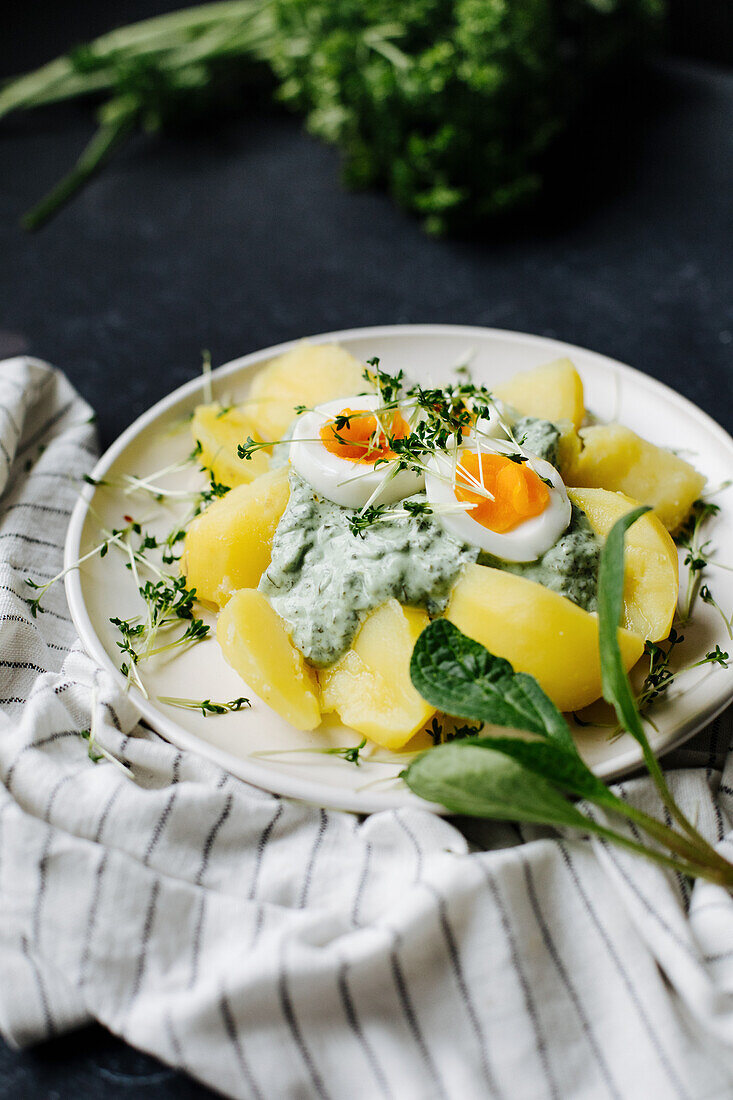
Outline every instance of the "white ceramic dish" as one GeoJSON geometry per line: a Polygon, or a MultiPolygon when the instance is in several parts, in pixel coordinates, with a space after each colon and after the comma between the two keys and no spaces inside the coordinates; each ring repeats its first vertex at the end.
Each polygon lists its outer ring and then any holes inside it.
{"type": "MultiPolygon", "coordinates": [[[[359,767],[336,756],[302,750],[357,744],[360,738],[331,718],[314,734],[296,731],[256,698],[225,662],[213,637],[173,657],[140,668],[150,699],[131,689],[146,721],[173,744],[213,759],[239,777],[267,789],[324,806],[365,813],[418,802],[397,777],[404,761],[383,762],[389,755],[378,750],[359,767]],[[229,700],[244,693],[253,698],[253,709],[216,717],[175,709],[158,701],[158,695],[229,700]]],[[[707,415],[667,387],[630,368],[598,354],[550,339],[498,330],[444,325],[403,325],[337,332],[312,337],[313,342],[338,342],[362,360],[379,355],[386,370],[404,369],[408,377],[433,384],[449,381],[452,366],[470,350],[474,379],[490,386],[520,371],[562,355],[570,356],[583,377],[587,407],[603,420],[617,419],[654,443],[680,448],[707,477],[710,487],[724,482],[733,472],[733,439],[707,415]]],[[[66,576],[66,589],[72,616],[86,650],[103,666],[121,679],[117,635],[109,617],[136,615],[140,603],[123,555],[112,551],[102,560],[98,555],[66,576]]],[[[198,377],[168,396],[135,421],[101,458],[93,474],[99,480],[124,473],[149,474],[188,454],[191,444],[184,425],[187,414],[203,400],[204,380],[198,377]]],[[[677,745],[712,719],[733,697],[733,672],[710,666],[687,673],[653,714],[657,730],[649,729],[655,749],[661,753],[677,745]]],[[[121,526],[123,514],[132,514],[160,533],[170,530],[172,519],[151,518],[151,504],[113,489],[85,486],[72,516],[65,548],[67,566],[98,541],[99,516],[108,526],[121,526]]],[[[639,746],[627,735],[610,741],[606,727],[577,727],[580,751],[597,774],[608,780],[640,764],[639,746]]],[[[226,401],[244,399],[252,374],[268,360],[293,346],[295,341],[241,357],[213,373],[214,397],[226,401]]],[[[692,663],[717,644],[729,649],[730,639],[715,609],[698,602],[694,621],[680,650],[680,662],[692,663]]],[[[717,497],[722,507],[711,531],[716,546],[733,546],[733,491],[717,497]]],[[[712,568],[709,580],[722,607],[733,607],[733,573],[712,568]]],[[[190,473],[167,478],[166,485],[190,483],[190,473]]]]}

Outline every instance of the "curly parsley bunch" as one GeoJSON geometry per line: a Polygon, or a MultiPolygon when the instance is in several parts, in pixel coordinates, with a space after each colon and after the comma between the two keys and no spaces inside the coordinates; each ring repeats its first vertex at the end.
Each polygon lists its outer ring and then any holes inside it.
{"type": "Polygon", "coordinates": [[[397,6],[388,0],[275,0],[276,48],[269,59],[281,84],[279,98],[305,113],[311,132],[342,147],[346,182],[354,186],[385,185],[400,205],[421,215],[428,230],[436,233],[484,222],[524,203],[541,189],[540,157],[569,118],[588,81],[647,40],[662,11],[657,0],[411,0],[397,6]]]}
{"type": "Polygon", "coordinates": [[[26,221],[38,225],[75,191],[135,127],[156,130],[213,105],[216,89],[238,80],[268,77],[268,67],[279,82],[278,98],[306,115],[309,131],[342,148],[345,181],[352,186],[385,186],[401,206],[419,215],[430,233],[472,227],[523,204],[542,186],[542,156],[594,82],[645,44],[661,19],[664,0],[406,0],[396,5],[393,0],[221,0],[116,30],[0,90],[0,114],[90,93],[108,95],[98,113],[100,128],[72,173],[26,221]]]}

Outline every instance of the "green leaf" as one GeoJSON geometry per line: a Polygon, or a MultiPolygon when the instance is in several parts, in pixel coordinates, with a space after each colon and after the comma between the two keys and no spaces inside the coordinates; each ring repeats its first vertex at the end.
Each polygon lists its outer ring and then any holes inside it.
{"type": "Polygon", "coordinates": [[[409,788],[424,799],[444,805],[452,812],[472,816],[579,828],[592,831],[593,824],[544,779],[529,771],[505,754],[469,741],[447,743],[429,750],[412,763],[402,775],[409,788]]]}
{"type": "Polygon", "coordinates": [[[577,751],[567,724],[561,714],[532,677],[523,673],[515,673],[509,662],[492,654],[445,619],[438,619],[429,624],[417,640],[413,652],[410,669],[411,679],[417,691],[432,705],[448,714],[500,726],[524,730],[553,740],[577,757],[577,751]]]}
{"type": "Polygon", "coordinates": [[[514,760],[528,771],[540,776],[567,793],[591,800],[597,804],[616,809],[618,804],[625,807],[600,779],[593,774],[577,753],[570,753],[557,743],[547,740],[527,740],[517,737],[484,736],[473,739],[460,741],[461,746],[473,745],[503,753],[514,760]]]}
{"type": "Polygon", "coordinates": [[[632,510],[617,521],[609,533],[602,550],[599,568],[598,593],[599,639],[603,698],[613,705],[620,723],[645,749],[649,748],[633,692],[622,659],[617,636],[623,601],[624,575],[624,539],[626,531],[638,518],[651,509],[643,505],[632,510]]]}

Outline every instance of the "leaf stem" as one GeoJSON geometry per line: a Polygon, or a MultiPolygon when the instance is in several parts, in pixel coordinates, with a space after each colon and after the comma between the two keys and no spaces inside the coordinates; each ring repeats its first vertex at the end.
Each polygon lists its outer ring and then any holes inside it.
{"type": "Polygon", "coordinates": [[[711,866],[703,862],[674,858],[629,838],[588,818],[590,832],[658,863],[663,866],[690,877],[698,877],[730,889],[733,885],[733,865],[723,860],[723,866],[711,866]]]}
{"type": "Polygon", "coordinates": [[[108,117],[104,120],[80,156],[74,167],[35,207],[22,217],[22,226],[28,230],[38,229],[76,193],[102,165],[133,128],[138,111],[137,101],[119,98],[111,101],[106,107],[117,109],[104,111],[108,117]]]}

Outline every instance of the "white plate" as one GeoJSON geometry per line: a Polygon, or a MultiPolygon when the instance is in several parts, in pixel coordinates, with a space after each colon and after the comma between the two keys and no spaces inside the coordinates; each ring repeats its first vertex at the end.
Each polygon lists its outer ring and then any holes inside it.
{"type": "MultiPolygon", "coordinates": [[[[293,750],[356,744],[360,738],[331,718],[314,734],[296,731],[256,698],[224,661],[213,637],[170,659],[140,668],[150,699],[133,689],[135,700],[148,723],[179,748],[194,750],[258,786],[320,805],[365,813],[419,802],[396,776],[404,763],[382,762],[388,755],[381,751],[358,767],[339,757],[293,750]],[[227,700],[244,693],[253,698],[252,710],[208,718],[159,703],[157,695],[227,700]]],[[[339,342],[361,360],[377,355],[387,371],[403,370],[421,383],[441,384],[453,377],[451,367],[470,350],[474,353],[472,368],[475,380],[491,386],[522,370],[559,356],[570,355],[583,377],[587,407],[603,420],[617,419],[654,443],[679,449],[708,477],[709,486],[718,485],[733,474],[733,440],[711,418],[661,383],[603,356],[550,339],[490,329],[440,325],[403,325],[344,331],[311,337],[314,342],[339,342]]],[[[110,552],[103,560],[97,555],[65,579],[70,610],[83,643],[90,655],[121,679],[116,630],[108,623],[111,616],[129,617],[140,609],[135,587],[121,552],[110,552]]],[[[204,380],[197,378],[165,398],[137,420],[102,457],[93,473],[97,480],[126,473],[149,474],[188,454],[192,443],[182,422],[203,397],[204,380]]],[[[655,749],[661,753],[680,743],[720,712],[733,696],[733,672],[710,666],[687,673],[654,714],[657,730],[649,729],[655,749]]],[[[86,486],[72,516],[64,554],[68,566],[98,541],[98,516],[109,526],[122,527],[124,513],[146,520],[152,505],[114,489],[86,486]]],[[[640,765],[640,748],[628,735],[610,741],[606,728],[577,728],[580,752],[598,775],[608,779],[640,765]]],[[[294,341],[245,356],[213,372],[214,397],[228,402],[245,398],[251,378],[261,364],[294,346],[294,341]]],[[[729,649],[730,641],[717,611],[698,601],[694,624],[678,652],[684,665],[698,659],[717,644],[729,649]]],[[[721,514],[713,521],[712,534],[720,548],[733,546],[733,493],[720,494],[721,514]]],[[[722,607],[733,607],[733,573],[711,568],[710,582],[722,607]]],[[[190,482],[190,473],[168,478],[166,484],[190,482]]],[[[157,531],[171,530],[170,515],[157,531]]]]}

